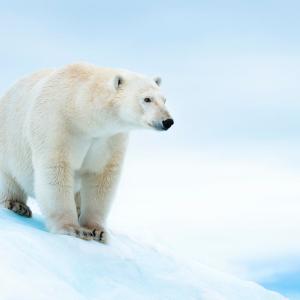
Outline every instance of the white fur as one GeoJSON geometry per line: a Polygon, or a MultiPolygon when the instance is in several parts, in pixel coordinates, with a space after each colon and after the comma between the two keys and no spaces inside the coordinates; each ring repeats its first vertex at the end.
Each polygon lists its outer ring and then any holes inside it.
{"type": "Polygon", "coordinates": [[[73,64],[57,70],[44,70],[19,80],[0,100],[0,203],[13,199],[26,203],[27,195],[36,198],[46,219],[49,229],[54,232],[72,234],[75,228],[103,229],[117,184],[126,148],[129,130],[137,128],[158,128],[162,121],[170,117],[165,107],[164,100],[159,87],[154,80],[129,71],[100,68],[85,64],[73,64]],[[79,221],[76,210],[75,195],[80,209],[79,221]],[[142,100],[149,96],[153,101],[147,104],[142,100]]]}

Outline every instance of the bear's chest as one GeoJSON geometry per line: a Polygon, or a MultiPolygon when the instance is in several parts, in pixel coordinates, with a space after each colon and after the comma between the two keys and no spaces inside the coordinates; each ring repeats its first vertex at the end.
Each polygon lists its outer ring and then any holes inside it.
{"type": "Polygon", "coordinates": [[[110,149],[107,142],[104,140],[94,140],[89,143],[78,143],[76,149],[72,153],[72,162],[74,173],[74,191],[75,193],[79,191],[81,187],[81,177],[86,173],[92,172],[93,173],[100,173],[103,169],[109,160],[111,156],[110,149]]]}
{"type": "Polygon", "coordinates": [[[99,173],[104,167],[108,161],[111,155],[109,145],[106,139],[102,139],[98,138],[100,139],[82,140],[74,141],[72,148],[71,161],[72,167],[74,171],[79,173],[90,172],[94,172],[99,173]]]}

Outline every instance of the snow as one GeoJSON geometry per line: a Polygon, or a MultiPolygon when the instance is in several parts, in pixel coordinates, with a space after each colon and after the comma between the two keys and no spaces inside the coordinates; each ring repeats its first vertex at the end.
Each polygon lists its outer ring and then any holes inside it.
{"type": "Polygon", "coordinates": [[[154,248],[133,240],[122,234],[111,233],[110,245],[105,245],[94,242],[89,242],[67,236],[51,234],[45,228],[42,216],[36,210],[32,219],[23,218],[5,209],[0,209],[0,300],[46,300],[51,299],[78,300],[89,299],[94,300],[125,299],[158,299],[187,300],[191,299],[212,300],[282,300],[286,298],[274,292],[269,291],[254,283],[240,280],[230,275],[216,271],[205,266],[181,260],[154,248]]]}

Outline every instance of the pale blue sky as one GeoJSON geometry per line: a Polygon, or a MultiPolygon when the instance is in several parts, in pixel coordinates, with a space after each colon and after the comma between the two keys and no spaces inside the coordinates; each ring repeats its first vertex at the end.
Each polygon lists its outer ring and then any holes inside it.
{"type": "Polygon", "coordinates": [[[21,75],[46,66],[59,66],[69,62],[84,60],[100,65],[126,68],[149,74],[160,74],[163,78],[163,84],[178,124],[176,136],[180,135],[186,144],[194,144],[207,139],[217,141],[221,139],[297,139],[299,126],[298,116],[300,90],[298,83],[300,72],[300,34],[300,3],[295,1],[96,1],[2,1],[0,15],[1,48],[0,53],[1,65],[4,71],[0,76],[0,91],[4,91],[7,86],[21,75]]]}
{"type": "MultiPolygon", "coordinates": [[[[125,68],[151,75],[161,75],[169,107],[175,117],[175,126],[168,134],[136,133],[131,147],[130,162],[134,153],[154,157],[160,153],[178,152],[178,160],[192,166],[195,162],[185,157],[203,151],[214,152],[209,161],[214,162],[224,158],[239,165],[239,161],[246,162],[246,171],[253,160],[267,162],[281,166],[267,174],[280,174],[281,168],[293,169],[291,178],[297,179],[300,173],[299,144],[300,112],[300,5],[299,1],[263,1],[79,1],[0,1],[0,34],[1,38],[0,57],[0,93],[21,76],[41,68],[59,66],[76,61],[86,61],[104,66],[125,68]]],[[[279,275],[278,283],[274,278],[261,280],[265,283],[275,280],[275,284],[268,286],[287,292],[284,287],[287,280],[293,286],[288,288],[296,293],[296,281],[300,268],[279,275]]],[[[260,167],[251,175],[245,175],[245,182],[255,180],[261,171],[260,167]]],[[[260,198],[258,189],[256,199],[271,199],[277,195],[265,191],[265,198],[260,198]]],[[[276,188],[282,191],[289,191],[287,182],[280,188],[280,181],[276,181],[276,188]]],[[[198,172],[194,171],[194,178],[189,181],[196,183],[198,172]]],[[[268,210],[269,215],[273,214],[275,205],[268,210]]],[[[243,200],[241,187],[241,195],[237,194],[235,198],[243,200]]],[[[293,230],[299,230],[300,226],[294,224],[293,230]]],[[[212,189],[218,189],[221,185],[215,184],[212,189]]],[[[273,261],[272,268],[276,268],[277,263],[273,261]]],[[[198,196],[205,200],[205,193],[198,196]]],[[[190,189],[188,179],[185,188],[190,189]]],[[[263,177],[265,181],[269,184],[268,178],[263,177]]],[[[203,168],[201,163],[196,167],[203,168]]],[[[210,171],[209,162],[206,168],[210,171]]],[[[288,201],[283,196],[282,201],[288,201]]]]}

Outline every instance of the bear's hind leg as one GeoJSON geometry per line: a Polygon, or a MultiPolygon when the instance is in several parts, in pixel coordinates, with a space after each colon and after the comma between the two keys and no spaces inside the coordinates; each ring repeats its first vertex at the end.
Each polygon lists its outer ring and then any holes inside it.
{"type": "Polygon", "coordinates": [[[27,205],[26,203],[27,197],[24,192],[20,187],[15,181],[15,180],[8,175],[3,172],[0,171],[0,206],[9,209],[18,214],[22,216],[28,217],[32,217],[32,213],[30,209],[27,205]]]}

